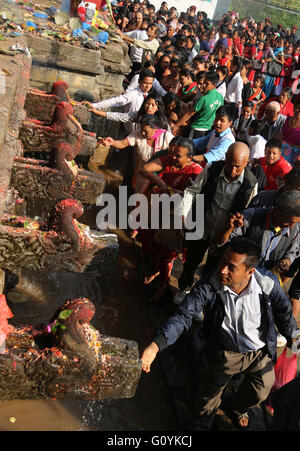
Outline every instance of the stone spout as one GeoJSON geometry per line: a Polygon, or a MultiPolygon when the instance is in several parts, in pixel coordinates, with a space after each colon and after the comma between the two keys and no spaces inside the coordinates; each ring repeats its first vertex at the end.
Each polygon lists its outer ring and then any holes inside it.
{"type": "Polygon", "coordinates": [[[53,84],[51,92],[47,92],[31,88],[28,91],[26,96],[25,105],[26,117],[29,119],[36,119],[50,124],[53,120],[55,110],[59,103],[64,102],[72,103],[74,116],[81,125],[89,125],[91,118],[91,114],[87,107],[71,99],[68,93],[69,86],[67,82],[63,81],[58,81],[53,84]]]}
{"type": "Polygon", "coordinates": [[[107,249],[113,247],[116,253],[118,248],[117,240],[106,240],[101,233],[90,231],[89,227],[77,221],[83,213],[83,205],[75,199],[65,199],[57,204],[51,215],[48,223],[35,221],[31,218],[3,215],[0,219],[0,267],[10,270],[17,268],[25,268],[33,270],[84,272],[95,259],[101,263],[106,253],[107,249]]]}
{"type": "Polygon", "coordinates": [[[86,298],[78,298],[67,301],[61,308],[54,321],[47,326],[36,328],[29,326],[22,328],[11,328],[6,340],[4,353],[0,355],[0,400],[27,399],[31,400],[44,399],[73,399],[96,400],[126,398],[134,397],[141,373],[141,362],[136,342],[102,335],[94,328],[90,324],[95,312],[95,308],[92,302],[86,298]]]}
{"type": "Polygon", "coordinates": [[[23,121],[19,133],[19,138],[22,143],[25,152],[37,152],[49,154],[58,143],[62,142],[66,142],[72,145],[77,155],[81,155],[88,156],[93,155],[97,142],[95,134],[83,130],[80,123],[76,120],[73,114],[73,108],[71,104],[66,102],[61,102],[55,109],[52,122],[48,123],[33,119],[23,121]]]}
{"type": "Polygon", "coordinates": [[[67,198],[73,198],[85,203],[92,204],[96,204],[98,196],[104,192],[106,181],[104,175],[81,169],[80,170],[74,160],[75,152],[72,146],[67,143],[58,143],[53,152],[53,160],[51,165],[45,160],[39,160],[20,157],[15,158],[12,170],[11,182],[11,187],[18,191],[21,196],[26,199],[37,199],[49,201],[53,206],[58,201],[67,198]]]}

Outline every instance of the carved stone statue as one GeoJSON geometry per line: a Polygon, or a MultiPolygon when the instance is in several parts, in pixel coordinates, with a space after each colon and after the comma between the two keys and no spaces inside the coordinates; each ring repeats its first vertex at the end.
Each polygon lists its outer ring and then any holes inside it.
{"type": "Polygon", "coordinates": [[[72,145],[76,154],[88,156],[93,155],[97,142],[95,134],[83,130],[80,123],[76,120],[73,114],[73,108],[71,104],[67,102],[62,102],[56,107],[52,122],[50,124],[34,119],[24,120],[19,132],[19,136],[24,148],[24,152],[31,152],[50,153],[57,144],[61,142],[66,142],[72,145]]]}
{"type": "Polygon", "coordinates": [[[69,86],[67,82],[63,81],[58,81],[53,84],[52,90],[50,93],[32,88],[29,89],[26,96],[25,105],[26,117],[29,119],[37,119],[48,123],[52,122],[55,110],[58,104],[62,102],[67,102],[72,105],[75,118],[79,121],[81,125],[89,125],[91,118],[91,114],[87,107],[80,103],[76,102],[72,99],[70,97],[68,93],[69,86]]]}
{"type": "Polygon", "coordinates": [[[130,398],[134,396],[141,373],[141,365],[137,344],[132,341],[100,335],[90,324],[95,312],[94,304],[87,298],[78,298],[67,301],[61,308],[55,320],[47,326],[36,328],[29,326],[15,328],[11,326],[5,342],[5,350],[0,356],[0,400],[27,399],[71,399],[100,400],[110,398],[130,398]]]}
{"type": "Polygon", "coordinates": [[[15,158],[10,183],[13,188],[17,190],[22,197],[26,199],[46,199],[53,202],[67,198],[73,198],[79,200],[84,203],[95,204],[99,195],[104,192],[106,181],[104,175],[81,169],[79,169],[74,159],[76,154],[72,146],[66,142],[62,142],[57,144],[53,151],[53,157],[50,163],[45,160],[41,160],[18,157],[15,158]]]}
{"type": "Polygon", "coordinates": [[[100,233],[90,231],[89,227],[79,223],[77,219],[83,214],[83,205],[75,199],[65,199],[56,205],[47,223],[35,221],[31,218],[3,215],[0,219],[0,267],[8,270],[23,267],[34,270],[67,271],[80,273],[85,271],[95,257],[100,265],[105,257],[108,248],[114,247],[117,255],[118,247],[116,243],[102,238],[100,233]]]}

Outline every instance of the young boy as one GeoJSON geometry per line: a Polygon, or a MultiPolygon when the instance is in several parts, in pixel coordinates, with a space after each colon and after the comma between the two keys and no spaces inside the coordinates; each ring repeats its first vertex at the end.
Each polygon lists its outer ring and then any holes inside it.
{"type": "Polygon", "coordinates": [[[203,95],[197,102],[182,118],[176,126],[181,126],[187,124],[189,121],[190,127],[190,139],[204,136],[209,133],[213,125],[217,110],[224,102],[222,95],[216,91],[216,87],[219,81],[219,75],[214,71],[210,71],[205,74],[203,86],[203,95]]]}
{"type": "Polygon", "coordinates": [[[263,158],[265,155],[265,149],[267,141],[265,139],[261,134],[264,128],[264,121],[256,119],[254,119],[250,124],[248,129],[248,133],[247,142],[250,149],[250,163],[255,159],[263,158]]]}
{"type": "Polygon", "coordinates": [[[248,129],[250,124],[254,119],[254,115],[253,117],[252,112],[254,107],[254,103],[250,101],[247,101],[243,103],[240,117],[235,121],[234,128],[236,139],[237,141],[241,141],[245,143],[247,143],[248,133],[248,129]]]}
{"type": "Polygon", "coordinates": [[[275,138],[271,138],[271,139],[267,141],[265,151],[265,157],[258,159],[260,165],[264,171],[267,179],[267,182],[263,190],[276,190],[280,189],[283,183],[283,179],[286,174],[293,168],[285,159],[282,155],[281,152],[282,145],[281,141],[275,138]]]}
{"type": "Polygon", "coordinates": [[[214,130],[210,132],[207,136],[201,137],[193,140],[194,146],[194,155],[193,160],[204,167],[208,164],[210,164],[216,161],[225,160],[226,153],[230,145],[235,142],[235,138],[231,130],[235,115],[235,112],[232,105],[223,105],[217,110],[214,122],[214,130]]]}

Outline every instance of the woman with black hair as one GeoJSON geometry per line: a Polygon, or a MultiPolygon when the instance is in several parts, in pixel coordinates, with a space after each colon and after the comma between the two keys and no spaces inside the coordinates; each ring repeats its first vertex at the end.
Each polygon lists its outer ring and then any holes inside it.
{"type": "Polygon", "coordinates": [[[168,92],[163,98],[163,100],[166,116],[171,130],[174,135],[179,135],[183,137],[188,136],[189,132],[185,130],[185,127],[181,127],[175,134],[174,130],[173,130],[179,120],[186,114],[189,109],[188,105],[182,102],[176,94],[172,92],[168,92]]]}
{"type": "Polygon", "coordinates": [[[169,75],[162,77],[161,82],[161,84],[164,90],[168,92],[173,92],[177,94],[180,86],[180,80],[179,76],[180,68],[180,59],[175,57],[171,59],[169,67],[170,73],[169,75]]]}
{"type": "Polygon", "coordinates": [[[180,87],[178,92],[178,96],[182,102],[188,103],[189,102],[193,102],[197,93],[197,84],[194,79],[194,72],[188,69],[183,69],[180,73],[180,79],[181,87],[180,87]]]}
{"type": "MultiPolygon", "coordinates": [[[[202,167],[192,160],[194,148],[193,141],[185,138],[177,139],[175,147],[173,152],[148,163],[138,172],[146,181],[150,182],[150,192],[157,194],[168,193],[169,195],[178,194],[183,195],[184,191],[195,179],[202,171],[202,167]]],[[[149,300],[149,302],[159,302],[167,288],[174,261],[182,251],[184,254],[182,235],[179,230],[175,230],[174,219],[174,213],[171,211],[170,228],[167,230],[162,228],[161,223],[158,230],[151,228],[141,230],[141,238],[143,253],[151,259],[153,266],[153,273],[145,277],[144,283],[148,284],[157,278],[159,282],[156,292],[149,300]]],[[[160,216],[160,224],[162,220],[160,216]]]]}
{"type": "Polygon", "coordinates": [[[170,71],[169,67],[170,65],[171,59],[170,55],[166,54],[163,54],[159,59],[157,63],[156,70],[155,69],[156,78],[160,83],[161,81],[165,76],[170,75],[170,71]]]}
{"type": "Polygon", "coordinates": [[[143,116],[139,122],[139,129],[130,134],[125,138],[120,140],[116,140],[110,137],[104,138],[102,139],[102,143],[107,146],[112,146],[118,149],[124,149],[129,146],[135,149],[134,159],[135,161],[135,168],[132,180],[132,185],[135,190],[139,190],[141,183],[140,177],[138,175],[138,170],[158,151],[168,148],[170,142],[174,137],[171,132],[161,128],[161,123],[157,116],[148,114],[143,116]]]}
{"type": "Polygon", "coordinates": [[[240,72],[243,66],[243,60],[237,56],[234,56],[232,60],[231,67],[231,74],[228,78],[226,82],[226,94],[224,100],[225,103],[234,103],[240,111],[242,104],[242,96],[244,84],[240,72]]]}

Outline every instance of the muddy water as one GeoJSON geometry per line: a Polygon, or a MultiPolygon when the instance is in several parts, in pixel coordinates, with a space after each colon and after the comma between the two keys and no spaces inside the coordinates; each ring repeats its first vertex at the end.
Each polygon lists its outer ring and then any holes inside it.
{"type": "MultiPolygon", "coordinates": [[[[66,273],[40,273],[31,277],[30,294],[26,302],[18,303],[8,302],[14,316],[12,322],[18,324],[29,322],[36,324],[47,324],[57,309],[65,300],[75,296],[87,296],[95,302],[96,314],[91,324],[104,334],[137,341],[140,352],[151,337],[152,331],[149,322],[143,288],[138,276],[136,255],[131,242],[124,233],[118,232],[120,247],[119,257],[112,284],[103,288],[98,278],[86,273],[82,275],[66,273]]],[[[153,431],[174,430],[174,425],[169,395],[166,389],[159,362],[155,362],[150,375],[143,374],[141,378],[134,398],[99,402],[76,401],[72,400],[26,401],[21,400],[0,402],[0,430],[7,431],[130,431],[153,431]]],[[[22,292],[26,292],[26,271],[23,276],[22,292]]]]}

